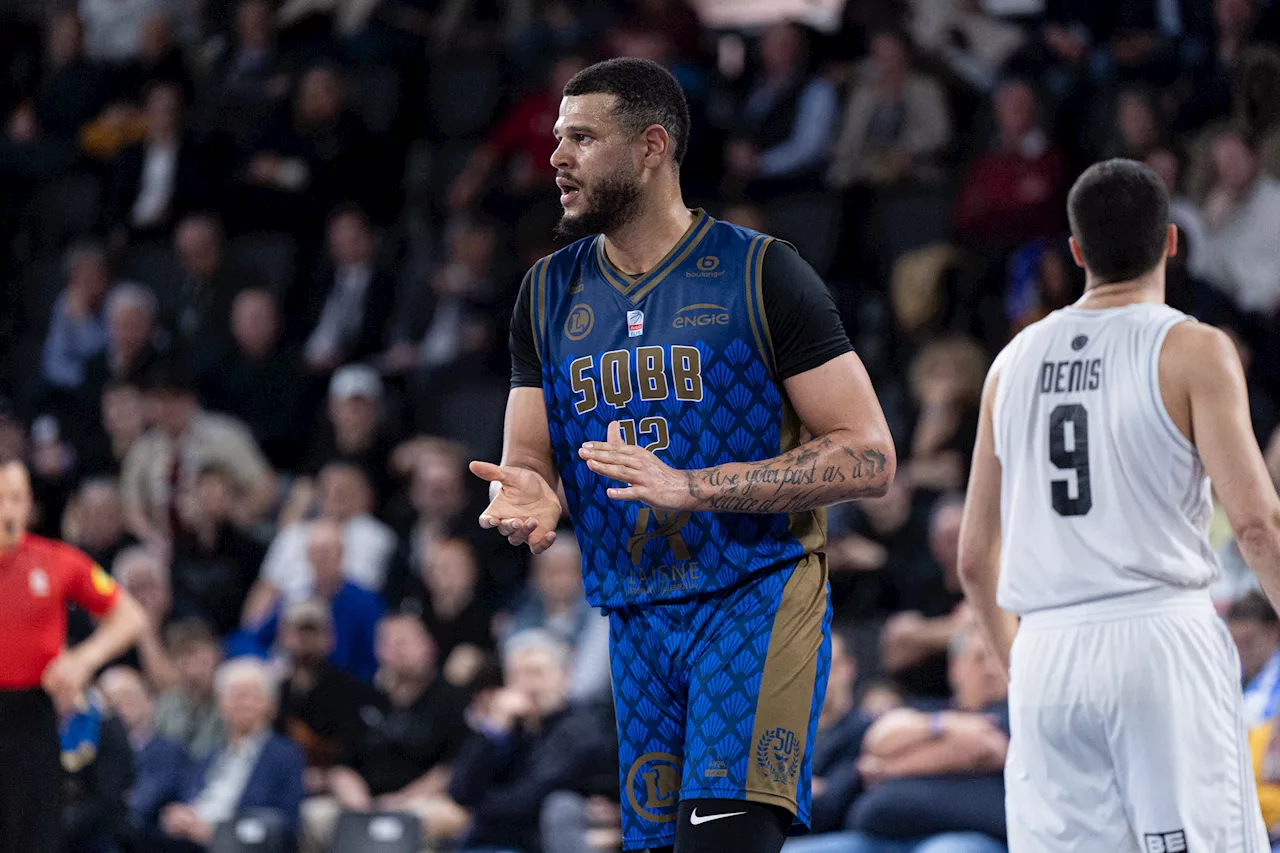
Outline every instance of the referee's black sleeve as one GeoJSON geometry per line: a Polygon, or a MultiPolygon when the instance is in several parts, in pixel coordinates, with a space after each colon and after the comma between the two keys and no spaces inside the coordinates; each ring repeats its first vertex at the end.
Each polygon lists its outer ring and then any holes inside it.
{"type": "Polygon", "coordinates": [[[542,368],[535,342],[531,312],[533,279],[532,269],[524,276],[513,311],[509,337],[509,347],[511,358],[511,387],[542,387],[542,368]]]}
{"type": "Polygon", "coordinates": [[[762,297],[778,374],[781,379],[787,379],[816,367],[853,349],[829,290],[822,279],[794,248],[779,241],[773,241],[766,247],[762,271],[762,297]]]}

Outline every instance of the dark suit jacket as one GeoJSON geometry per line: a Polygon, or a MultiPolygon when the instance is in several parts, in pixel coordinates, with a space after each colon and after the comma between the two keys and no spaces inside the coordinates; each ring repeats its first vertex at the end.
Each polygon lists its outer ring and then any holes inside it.
{"type": "MultiPolygon", "coordinates": [[[[386,343],[386,332],[396,297],[396,285],[394,279],[384,271],[374,268],[364,296],[364,309],[360,333],[355,346],[343,354],[345,361],[358,361],[380,352],[386,343]]],[[[300,321],[295,331],[295,340],[303,345],[320,319],[327,301],[336,283],[336,274],[332,266],[327,264],[318,269],[310,285],[298,300],[302,303],[298,316],[300,321]]]]}
{"type": "Polygon", "coordinates": [[[811,831],[815,833],[836,831],[842,828],[846,814],[856,798],[862,791],[862,780],[854,765],[861,751],[862,741],[872,722],[856,709],[829,727],[818,732],[813,753],[813,777],[825,779],[825,788],[821,795],[814,795],[811,810],[811,831]]]}
{"type": "Polygon", "coordinates": [[[152,827],[156,824],[160,810],[166,805],[179,800],[185,776],[189,773],[189,758],[183,746],[162,736],[154,736],[140,749],[134,751],[135,780],[128,796],[130,822],[136,828],[152,827]]]}
{"type": "MultiPolygon", "coordinates": [[[[255,808],[273,809],[281,813],[290,832],[296,834],[300,806],[304,796],[303,776],[304,762],[301,750],[293,743],[280,735],[272,734],[266,742],[248,779],[237,807],[237,811],[255,808]]],[[[196,799],[206,785],[209,772],[220,752],[215,752],[204,760],[198,763],[188,775],[181,800],[190,804],[196,799]]]]}
{"type": "Polygon", "coordinates": [[[110,231],[119,226],[124,226],[135,236],[149,238],[168,239],[174,224],[186,214],[201,209],[211,201],[208,184],[205,178],[208,165],[202,151],[194,141],[187,136],[179,144],[172,194],[167,214],[155,228],[137,230],[130,223],[130,216],[140,190],[146,151],[144,142],[125,148],[117,158],[104,200],[102,215],[104,230],[110,231]]]}

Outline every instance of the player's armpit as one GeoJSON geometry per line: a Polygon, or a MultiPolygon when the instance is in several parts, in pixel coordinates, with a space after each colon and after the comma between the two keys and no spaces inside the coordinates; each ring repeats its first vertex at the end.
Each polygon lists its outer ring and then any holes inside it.
{"type": "Polygon", "coordinates": [[[1177,422],[1179,397],[1189,401],[1191,436],[1234,532],[1241,552],[1274,606],[1280,607],[1280,502],[1252,430],[1245,379],[1237,351],[1228,337],[1217,329],[1198,323],[1181,323],[1169,331],[1160,358],[1160,385],[1171,414],[1177,422]]]}
{"type": "Polygon", "coordinates": [[[685,472],[690,500],[685,510],[754,513],[800,512],[860,498],[883,495],[892,481],[897,463],[894,445],[872,384],[859,358],[852,351],[784,381],[786,393],[801,422],[814,439],[777,457],[752,463],[734,463],[685,472]]]}
{"type": "Polygon", "coordinates": [[[998,382],[998,367],[993,367],[984,386],[979,423],[960,535],[958,571],[965,594],[979,624],[1007,672],[1011,648],[1017,621],[997,605],[997,594],[1001,541],[1001,463],[996,455],[993,425],[993,410],[998,382]]]}

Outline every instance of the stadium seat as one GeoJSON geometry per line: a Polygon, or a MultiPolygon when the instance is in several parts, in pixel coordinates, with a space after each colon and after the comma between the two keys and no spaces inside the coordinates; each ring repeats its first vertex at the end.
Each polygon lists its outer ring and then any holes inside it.
{"type": "Polygon", "coordinates": [[[478,61],[451,60],[438,63],[432,70],[427,83],[425,121],[424,132],[438,139],[473,139],[484,132],[493,120],[501,99],[502,89],[501,73],[497,61],[482,59],[478,61]]]}
{"type": "Polygon", "coordinates": [[[417,853],[421,843],[421,824],[418,817],[404,813],[366,813],[346,812],[340,816],[335,831],[330,853],[417,853]]]}
{"type": "Polygon", "coordinates": [[[825,193],[805,193],[777,199],[768,206],[767,223],[770,233],[795,245],[803,258],[821,275],[826,275],[830,270],[839,242],[842,216],[839,198],[825,193]]]}
{"type": "Polygon", "coordinates": [[[285,819],[280,813],[270,809],[247,809],[233,819],[218,826],[209,848],[209,853],[284,853],[288,848],[288,834],[285,819]]]}

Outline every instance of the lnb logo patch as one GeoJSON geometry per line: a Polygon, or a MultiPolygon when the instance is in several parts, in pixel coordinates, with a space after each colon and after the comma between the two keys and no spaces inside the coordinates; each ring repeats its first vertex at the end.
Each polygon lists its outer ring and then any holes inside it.
{"type": "Polygon", "coordinates": [[[1144,850],[1148,853],[1187,853],[1187,848],[1184,830],[1177,830],[1163,833],[1150,833],[1144,834],[1144,850]]]}

